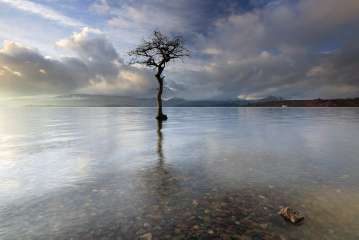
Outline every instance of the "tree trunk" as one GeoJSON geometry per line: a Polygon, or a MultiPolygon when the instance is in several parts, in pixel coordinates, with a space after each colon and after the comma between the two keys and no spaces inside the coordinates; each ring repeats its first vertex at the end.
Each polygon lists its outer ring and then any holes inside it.
{"type": "Polygon", "coordinates": [[[157,94],[157,115],[156,119],[160,121],[164,121],[167,120],[167,115],[163,114],[162,107],[162,100],[163,86],[163,82],[164,78],[161,75],[163,71],[164,68],[159,66],[157,74],[155,75],[158,81],[159,86],[157,94]]]}

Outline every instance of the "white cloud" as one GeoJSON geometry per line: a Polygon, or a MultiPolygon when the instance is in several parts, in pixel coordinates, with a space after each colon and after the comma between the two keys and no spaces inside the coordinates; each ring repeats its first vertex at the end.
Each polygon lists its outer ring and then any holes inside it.
{"type": "Polygon", "coordinates": [[[97,31],[84,28],[81,32],[75,33],[67,39],[63,39],[59,45],[64,49],[75,52],[76,57],[66,57],[58,59],[46,57],[36,50],[14,42],[6,41],[0,51],[0,92],[2,96],[7,95],[58,94],[67,92],[128,95],[132,94],[146,96],[155,89],[155,83],[147,70],[125,65],[110,42],[107,39],[105,35],[97,31]]]}
{"type": "Polygon", "coordinates": [[[26,0],[0,0],[0,2],[7,4],[11,6],[20,10],[35,14],[42,17],[62,24],[65,25],[73,27],[82,27],[86,25],[82,23],[81,22],[74,19],[66,16],[61,13],[46,6],[26,0]]]}
{"type": "Polygon", "coordinates": [[[85,27],[79,32],[74,32],[70,38],[65,38],[60,40],[56,42],[56,46],[63,48],[73,48],[77,45],[81,45],[81,44],[84,40],[89,38],[90,35],[94,35],[96,39],[97,35],[102,33],[99,29],[95,29],[87,27],[85,27]]]}

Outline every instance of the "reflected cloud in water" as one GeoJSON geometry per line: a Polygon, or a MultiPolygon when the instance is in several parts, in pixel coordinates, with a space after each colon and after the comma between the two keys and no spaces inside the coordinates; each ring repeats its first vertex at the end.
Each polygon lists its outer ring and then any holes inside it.
{"type": "Polygon", "coordinates": [[[0,239],[91,239],[108,238],[135,239],[148,232],[156,239],[196,237],[219,238],[223,235],[260,236],[266,239],[275,239],[282,235],[288,238],[316,239],[319,234],[329,239],[357,239],[358,225],[343,216],[343,204],[353,212],[347,216],[354,220],[359,211],[355,205],[358,201],[359,185],[358,143],[359,109],[278,109],[214,108],[170,108],[166,110],[170,117],[169,121],[162,123],[155,122],[152,108],[18,108],[20,109],[0,109],[0,239]],[[296,206],[308,216],[304,225],[299,228],[291,228],[276,214],[280,205],[296,206]]]}

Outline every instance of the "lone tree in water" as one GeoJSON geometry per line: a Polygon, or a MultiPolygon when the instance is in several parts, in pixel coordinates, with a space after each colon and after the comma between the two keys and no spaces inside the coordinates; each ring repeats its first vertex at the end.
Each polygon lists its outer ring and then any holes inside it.
{"type": "Polygon", "coordinates": [[[158,109],[157,116],[157,120],[162,121],[167,120],[167,116],[162,112],[162,95],[163,91],[164,77],[162,74],[166,66],[171,62],[177,59],[180,59],[189,55],[190,54],[189,50],[184,47],[184,42],[182,37],[178,36],[170,38],[158,31],[154,31],[153,34],[152,39],[148,41],[146,40],[140,45],[135,49],[129,52],[129,55],[133,57],[131,63],[143,64],[156,70],[155,76],[158,82],[159,86],[157,94],[157,105],[158,109]]]}

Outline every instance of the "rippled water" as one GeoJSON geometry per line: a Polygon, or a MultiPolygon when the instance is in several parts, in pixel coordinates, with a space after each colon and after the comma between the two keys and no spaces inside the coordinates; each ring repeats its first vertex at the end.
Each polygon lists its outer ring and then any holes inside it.
{"type": "Polygon", "coordinates": [[[169,120],[159,127],[154,119],[154,108],[0,108],[0,239],[135,239],[140,237],[147,239],[197,239],[359,239],[359,109],[351,108],[284,108],[166,108],[169,120]],[[302,212],[306,217],[302,225],[294,226],[284,221],[277,213],[281,206],[291,206],[302,212]]]}

